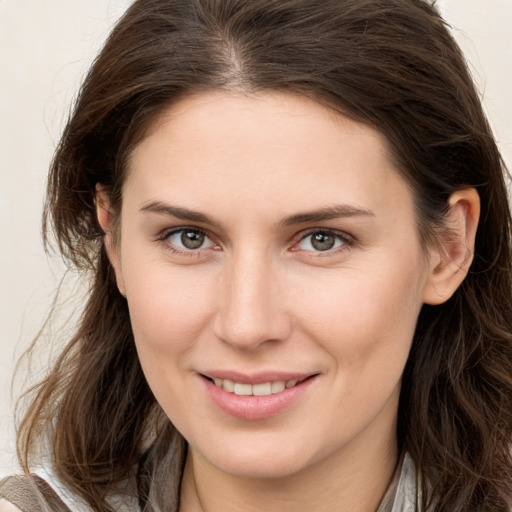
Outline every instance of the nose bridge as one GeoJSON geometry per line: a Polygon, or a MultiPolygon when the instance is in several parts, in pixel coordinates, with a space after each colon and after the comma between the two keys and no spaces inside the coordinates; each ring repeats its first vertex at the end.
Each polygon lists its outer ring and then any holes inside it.
{"type": "Polygon", "coordinates": [[[224,295],[221,301],[216,323],[218,336],[225,342],[237,347],[249,349],[254,348],[267,341],[277,341],[287,336],[289,329],[289,322],[284,308],[285,298],[280,296],[280,287],[277,277],[276,264],[266,251],[256,248],[238,251],[234,253],[223,275],[224,284],[222,288],[224,295]]]}

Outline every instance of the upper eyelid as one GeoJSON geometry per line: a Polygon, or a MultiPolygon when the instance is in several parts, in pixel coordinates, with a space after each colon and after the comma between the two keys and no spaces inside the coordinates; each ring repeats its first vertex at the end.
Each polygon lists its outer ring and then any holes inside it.
{"type": "MultiPolygon", "coordinates": [[[[301,239],[315,233],[332,233],[343,238],[354,239],[354,236],[344,231],[333,228],[318,227],[302,230],[291,237],[291,239],[301,239]]],[[[186,230],[198,231],[204,234],[210,238],[215,238],[215,235],[211,234],[209,230],[198,226],[188,225],[179,226],[163,229],[160,233],[161,236],[167,236],[170,234],[186,230]]]]}
{"type": "Polygon", "coordinates": [[[350,234],[345,231],[339,230],[332,228],[310,228],[296,235],[296,240],[300,241],[307,237],[317,233],[324,233],[333,234],[338,237],[345,240],[350,241],[356,243],[356,238],[350,234]]]}
{"type": "Polygon", "coordinates": [[[195,226],[178,226],[180,227],[167,228],[161,231],[158,237],[162,239],[169,237],[172,234],[188,230],[193,231],[198,231],[206,236],[211,239],[213,238],[209,232],[203,228],[195,226]]]}

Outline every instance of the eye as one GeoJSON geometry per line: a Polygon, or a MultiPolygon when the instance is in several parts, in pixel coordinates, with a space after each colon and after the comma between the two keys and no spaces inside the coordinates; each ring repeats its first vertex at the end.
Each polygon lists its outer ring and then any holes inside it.
{"type": "Polygon", "coordinates": [[[185,251],[196,251],[200,249],[212,248],[217,245],[201,230],[192,228],[180,228],[167,233],[163,238],[178,250],[185,251]]]}
{"type": "Polygon", "coordinates": [[[308,234],[301,239],[297,245],[298,249],[307,251],[324,252],[334,250],[346,245],[351,245],[350,239],[345,235],[331,231],[319,230],[308,234]]]}

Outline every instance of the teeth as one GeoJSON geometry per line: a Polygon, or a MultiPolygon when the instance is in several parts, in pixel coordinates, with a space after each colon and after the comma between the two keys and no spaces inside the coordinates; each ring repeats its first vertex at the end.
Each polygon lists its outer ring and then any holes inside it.
{"type": "Polygon", "coordinates": [[[284,390],[286,385],[287,384],[283,381],[275,381],[277,382],[273,382],[271,386],[271,392],[274,393],[278,393],[284,390]]]}
{"type": "Polygon", "coordinates": [[[286,388],[290,388],[295,386],[297,384],[298,380],[299,379],[292,379],[294,380],[287,381],[286,384],[286,388]]]}
{"type": "Polygon", "coordinates": [[[225,379],[223,380],[223,384],[222,386],[225,391],[230,392],[234,392],[234,384],[232,381],[225,379]]]}
{"type": "Polygon", "coordinates": [[[271,388],[271,384],[270,382],[268,383],[258,384],[252,385],[252,394],[256,396],[263,396],[270,395],[272,392],[271,388]]]}
{"type": "Polygon", "coordinates": [[[286,389],[293,387],[299,382],[299,379],[292,379],[288,381],[279,381],[269,382],[251,385],[252,384],[239,383],[226,379],[214,378],[214,384],[228,392],[243,396],[266,396],[282,392],[286,389]]]}
{"type": "Polygon", "coordinates": [[[248,384],[234,383],[234,393],[238,395],[245,396],[253,395],[252,394],[252,385],[248,384]]]}

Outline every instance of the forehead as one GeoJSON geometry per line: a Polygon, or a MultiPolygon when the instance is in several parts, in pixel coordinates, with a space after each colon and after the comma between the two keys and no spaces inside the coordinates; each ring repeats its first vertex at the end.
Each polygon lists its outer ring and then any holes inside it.
{"type": "Polygon", "coordinates": [[[378,208],[381,203],[395,201],[400,194],[411,200],[407,187],[388,156],[387,141],[377,130],[336,113],[307,98],[281,93],[247,95],[223,92],[215,92],[191,96],[174,104],[150,127],[144,140],[136,147],[131,156],[126,189],[140,201],[154,199],[166,195],[175,200],[178,195],[181,202],[198,202],[202,207],[222,209],[219,200],[225,201],[224,206],[239,207],[245,210],[264,200],[281,214],[292,214],[292,210],[305,202],[309,208],[320,208],[328,204],[345,203],[371,209],[378,208]]]}

